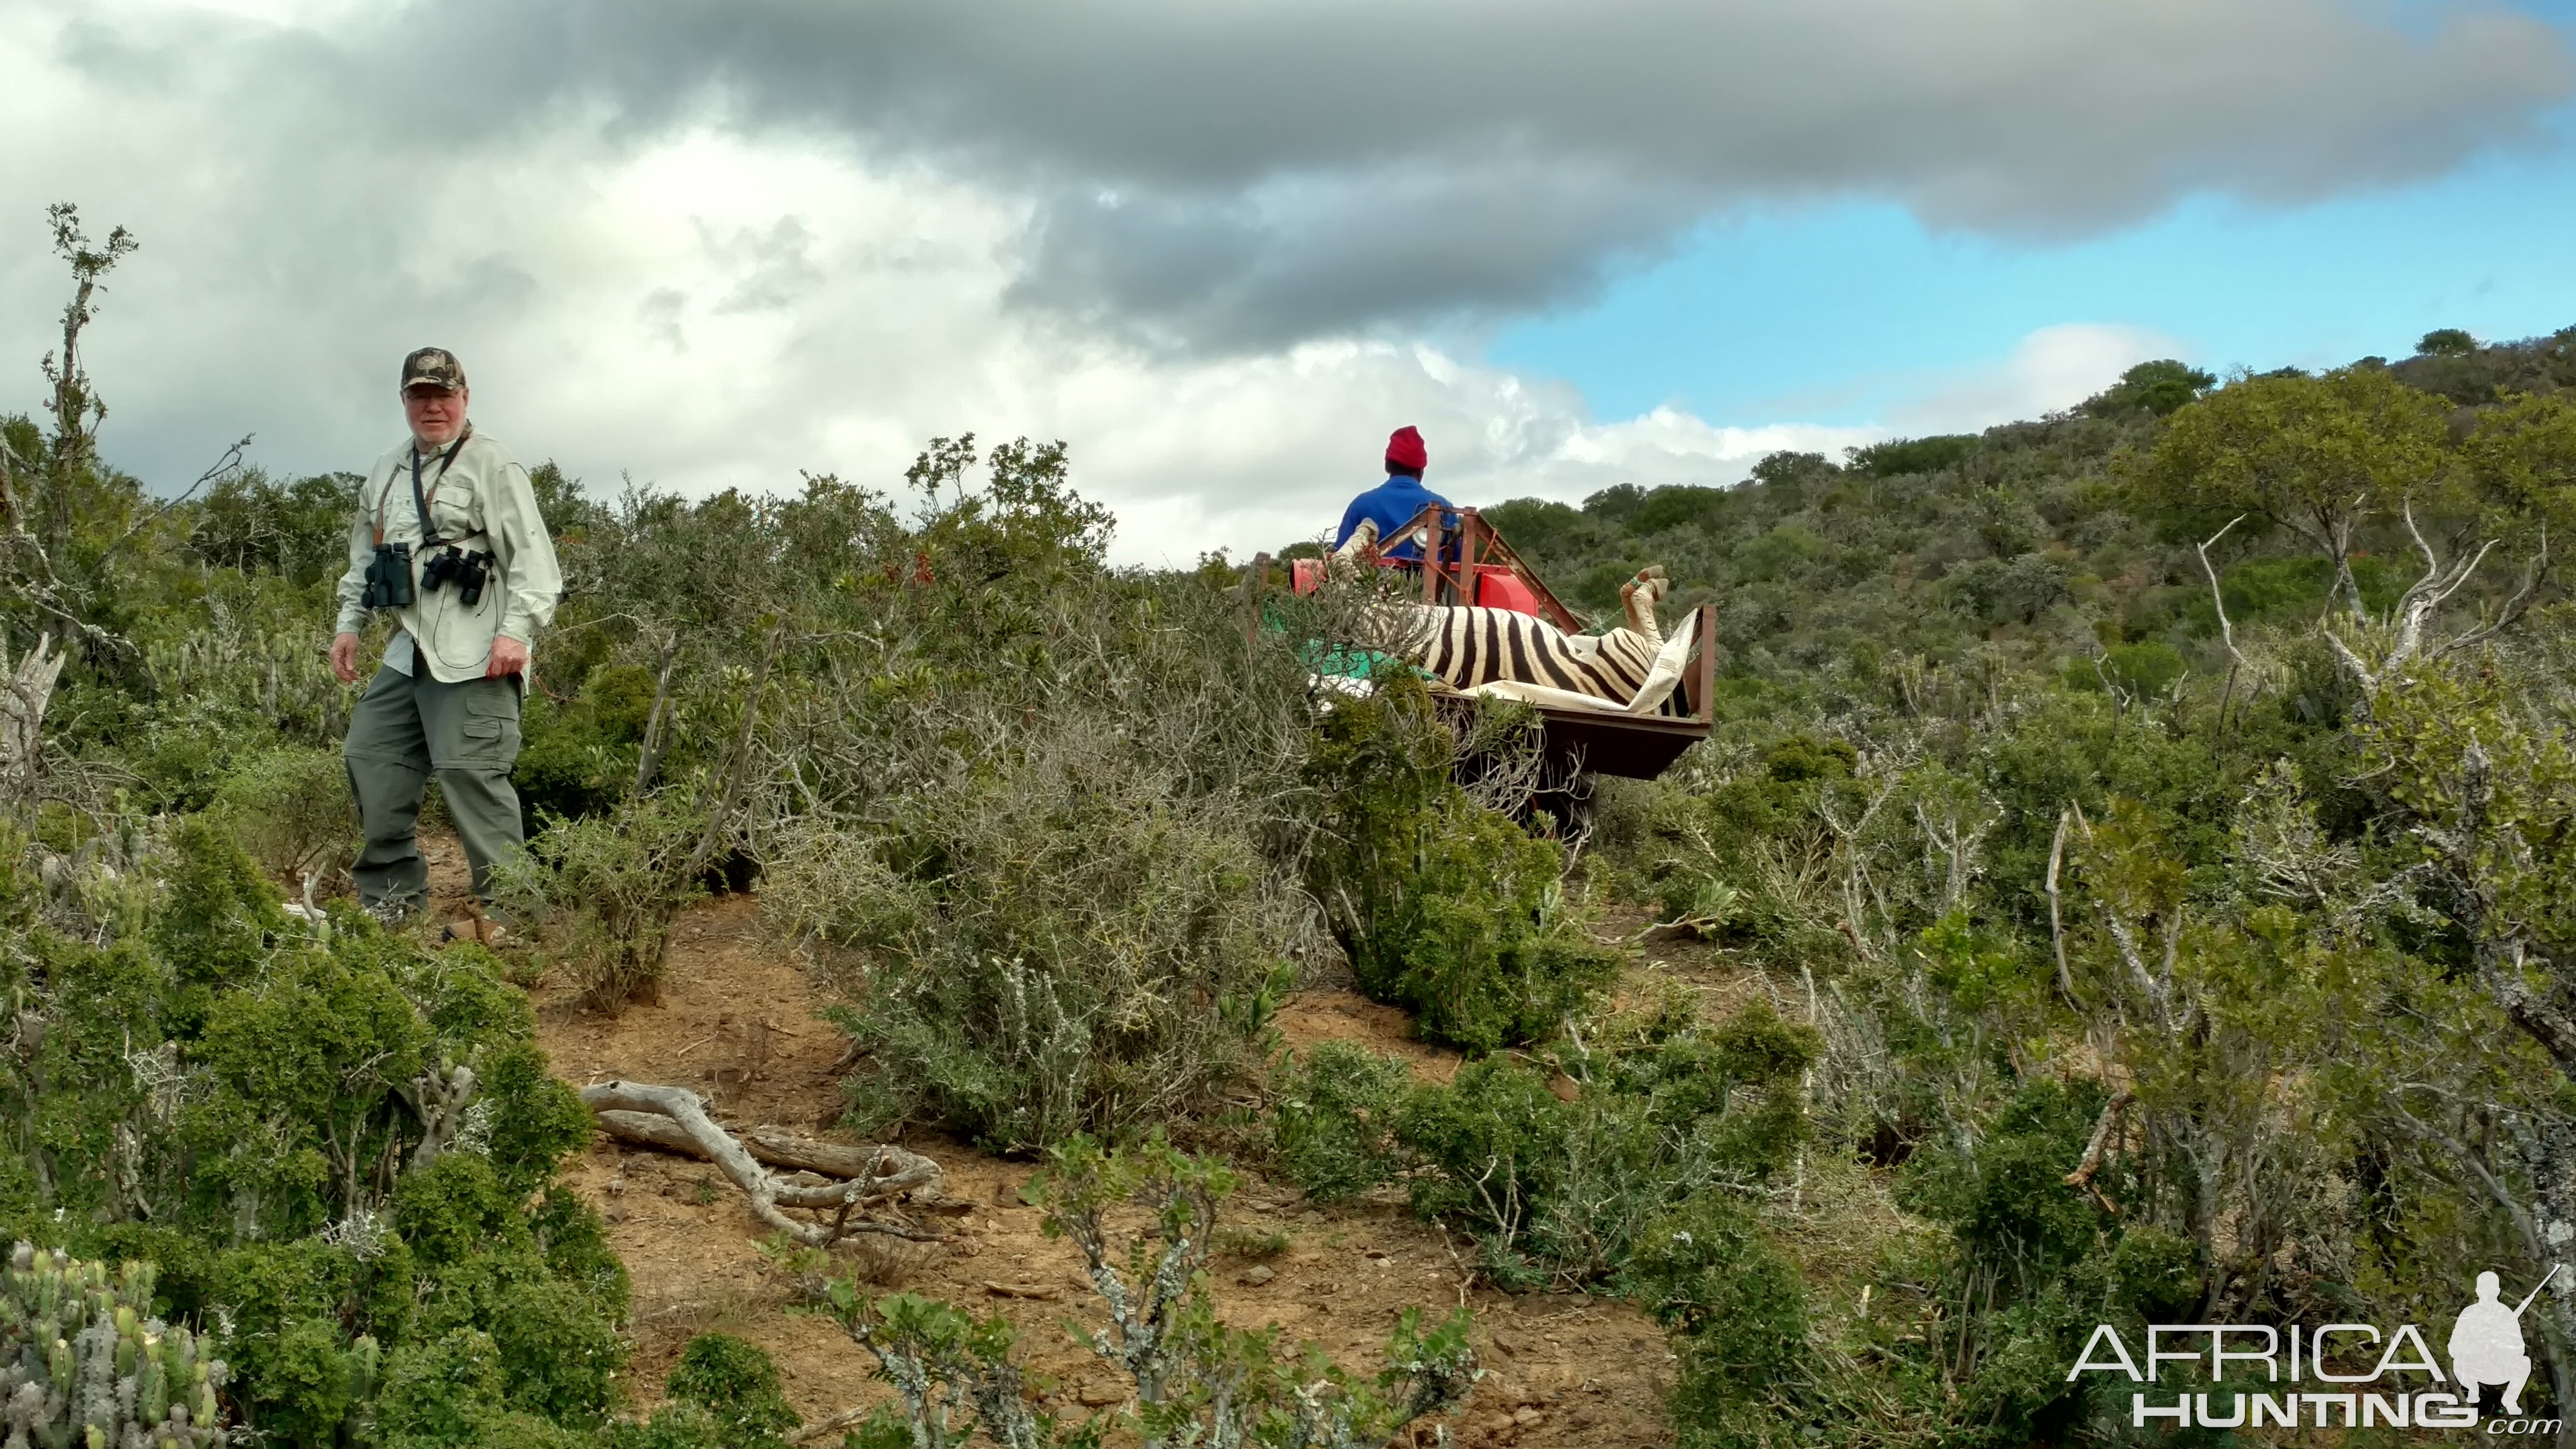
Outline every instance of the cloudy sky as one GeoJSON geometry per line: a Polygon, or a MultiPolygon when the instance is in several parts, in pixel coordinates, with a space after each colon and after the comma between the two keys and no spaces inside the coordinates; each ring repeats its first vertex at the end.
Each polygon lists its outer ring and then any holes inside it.
{"type": "Polygon", "coordinates": [[[2576,0],[2157,0],[1303,0],[214,0],[0,0],[0,411],[34,410],[64,274],[47,250],[42,206],[59,198],[140,235],[90,340],[112,459],[158,486],[184,479],[244,430],[272,472],[356,468],[400,435],[391,374],[404,350],[434,340],[466,359],[480,427],[603,488],[792,488],[800,468],[886,483],[932,434],[1065,438],[1083,490],[1118,509],[1122,558],[1149,562],[1312,535],[1371,480],[1386,431],[1413,422],[1430,438],[1433,483],[1461,502],[1585,494],[1615,481],[1732,483],[1764,452],[1974,427],[2071,404],[2144,357],[2180,356],[2217,370],[2403,353],[2432,326],[2517,337],[2576,324],[2576,0]]]}

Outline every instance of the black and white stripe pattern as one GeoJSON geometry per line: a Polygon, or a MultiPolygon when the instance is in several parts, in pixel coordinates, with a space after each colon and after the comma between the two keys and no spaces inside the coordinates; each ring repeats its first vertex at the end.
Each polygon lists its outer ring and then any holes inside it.
{"type": "Polygon", "coordinates": [[[1626,705],[1644,685],[1663,644],[1653,609],[1666,587],[1662,569],[1654,567],[1622,589],[1627,625],[1599,636],[1566,634],[1536,616],[1495,608],[1416,606],[1412,611],[1415,632],[1405,653],[1412,661],[1461,692],[1503,680],[1542,685],[1626,705]]]}

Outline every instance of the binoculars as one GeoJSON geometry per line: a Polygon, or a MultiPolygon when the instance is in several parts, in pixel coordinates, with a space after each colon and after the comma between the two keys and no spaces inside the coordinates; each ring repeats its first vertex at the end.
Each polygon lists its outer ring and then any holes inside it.
{"type": "Polygon", "coordinates": [[[459,601],[469,608],[478,606],[487,579],[492,555],[451,548],[430,558],[422,570],[421,587],[433,590],[453,584],[457,587],[459,601]]]}
{"type": "Polygon", "coordinates": [[[408,607],[415,601],[410,544],[398,543],[376,545],[364,577],[363,605],[370,609],[408,607]]]}
{"type": "MultiPolygon", "coordinates": [[[[407,541],[377,545],[364,577],[363,606],[370,608],[403,608],[415,603],[411,546],[407,541]]],[[[480,552],[468,552],[451,547],[429,558],[420,572],[419,587],[431,591],[453,584],[458,589],[459,601],[469,608],[478,606],[490,573],[491,554],[480,552]]]]}

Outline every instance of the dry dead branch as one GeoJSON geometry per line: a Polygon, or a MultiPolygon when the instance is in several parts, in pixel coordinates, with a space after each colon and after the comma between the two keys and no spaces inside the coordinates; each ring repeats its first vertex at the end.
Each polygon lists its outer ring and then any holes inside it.
{"type": "Polygon", "coordinates": [[[2052,941],[2058,989],[2069,1004],[2081,1010],[2082,1002],[2076,995],[2068,962],[2062,918],[2060,880],[2065,844],[2074,809],[2071,804],[2061,815],[2054,834],[2045,882],[2045,889],[2049,903],[2052,941]]]}
{"type": "Polygon", "coordinates": [[[2545,529],[2520,585],[2491,618],[2437,643],[2426,636],[2436,615],[2465,585],[2497,543],[2492,539],[2445,565],[2414,520],[2410,499],[2402,510],[2405,524],[2424,563],[2424,573],[2405,593],[2384,620],[2374,621],[2358,611],[2350,640],[2331,626],[2320,631],[2342,670],[2362,695],[2358,706],[2365,715],[2379,693],[2414,663],[2429,663],[2457,651],[2485,643],[2518,621],[2530,609],[2549,570],[2550,556],[2545,529]],[[2379,655],[2375,664],[2365,659],[2356,642],[2379,655]]]}
{"type": "MultiPolygon", "coordinates": [[[[973,1203],[944,1195],[942,1171],[933,1160],[894,1146],[861,1147],[822,1141],[770,1125],[743,1129],[737,1136],[752,1157],[763,1164],[869,1183],[865,1197],[878,1200],[909,1192],[909,1207],[945,1215],[959,1215],[973,1211],[973,1203]]],[[[697,1142],[683,1126],[660,1114],[608,1109],[594,1114],[602,1129],[619,1138],[705,1158],[697,1142]]],[[[840,1189],[832,1189],[826,1205],[839,1206],[840,1189]]],[[[780,1200],[792,1206],[809,1205],[792,1201],[783,1186],[780,1200]]]]}
{"type": "Polygon", "coordinates": [[[232,444],[193,482],[175,496],[168,499],[136,521],[101,554],[93,569],[100,567],[139,534],[211,483],[216,483],[239,471],[246,451],[255,435],[247,434],[232,444]]]}
{"type": "Polygon", "coordinates": [[[2122,1115],[2133,1099],[2132,1091],[2122,1090],[2106,1103],[2077,1168],[2064,1177],[2065,1184],[2088,1190],[2106,1210],[2115,1214],[2119,1212],[2119,1206],[2100,1190],[2094,1179],[2112,1142],[2122,1115]]]}
{"type": "Polygon", "coordinates": [[[826,1419],[804,1426],[788,1436],[789,1443],[809,1443],[829,1439],[854,1427],[868,1416],[874,1405],[864,1405],[845,1410],[826,1419]]]}
{"type": "Polygon", "coordinates": [[[52,635],[45,635],[11,668],[4,639],[0,641],[0,691],[0,782],[20,781],[32,803],[41,766],[42,722],[45,709],[67,656],[52,649],[52,635]]]}
{"type": "Polygon", "coordinates": [[[2197,552],[2211,586],[2214,606],[2221,627],[2223,641],[2236,667],[2243,668],[2246,662],[2235,642],[2231,622],[2225,610],[2223,592],[2219,578],[2208,551],[2223,539],[2245,516],[2241,514],[2231,520],[2208,539],[2197,544],[2197,552]]]}
{"type": "Polygon", "coordinates": [[[853,1217],[862,1207],[890,1207],[902,1194],[913,1193],[925,1208],[945,1210],[942,1172],[932,1160],[891,1145],[849,1150],[765,1128],[746,1135],[757,1145],[751,1147],[712,1121],[699,1094],[682,1088],[614,1081],[583,1088],[580,1095],[604,1129],[621,1138],[685,1153],[713,1162],[745,1193],[761,1222],[811,1247],[826,1247],[853,1234],[878,1233],[919,1241],[944,1241],[941,1235],[903,1223],[853,1217]],[[781,1165],[811,1168],[820,1162],[853,1169],[841,1183],[815,1187],[779,1180],[761,1166],[760,1145],[781,1165]],[[781,1210],[785,1207],[834,1210],[830,1224],[799,1222],[781,1210]]]}

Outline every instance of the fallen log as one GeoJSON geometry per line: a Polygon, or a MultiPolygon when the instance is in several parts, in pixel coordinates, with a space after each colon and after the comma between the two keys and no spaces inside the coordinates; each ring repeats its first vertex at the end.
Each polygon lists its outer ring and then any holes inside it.
{"type": "MultiPolygon", "coordinates": [[[[911,1206],[949,1216],[972,1211],[974,1205],[946,1197],[943,1173],[933,1160],[890,1145],[868,1148],[821,1142],[763,1126],[741,1132],[737,1139],[756,1162],[849,1179],[851,1184],[817,1187],[774,1181],[780,1204],[799,1207],[840,1207],[845,1201],[870,1202],[909,1192],[914,1196],[911,1206]]],[[[711,1154],[688,1128],[668,1115],[609,1108],[593,1114],[602,1129],[621,1139],[711,1160],[711,1154]]]]}
{"type": "Polygon", "coordinates": [[[917,1164],[927,1175],[923,1180],[936,1183],[941,1171],[928,1159],[890,1147],[864,1147],[821,1141],[772,1126],[759,1126],[746,1129],[739,1135],[753,1155],[764,1163],[807,1170],[838,1178],[867,1178],[882,1170],[885,1152],[917,1164]]]}
{"type": "Polygon", "coordinates": [[[810,1246],[822,1247],[855,1233],[880,1233],[918,1241],[944,1241],[940,1235],[904,1225],[851,1216],[860,1207],[887,1202],[908,1190],[945,1204],[940,1168],[928,1158],[888,1145],[870,1149],[844,1149],[851,1157],[833,1159],[857,1169],[842,1183],[816,1187],[780,1182],[764,1169],[757,1154],[707,1116],[703,1099],[688,1089],[615,1081],[582,1088],[579,1095],[606,1131],[622,1138],[693,1155],[715,1163],[746,1195],[761,1222],[810,1246]],[[834,1209],[836,1219],[829,1225],[803,1223],[786,1216],[781,1207],[834,1209]]]}

